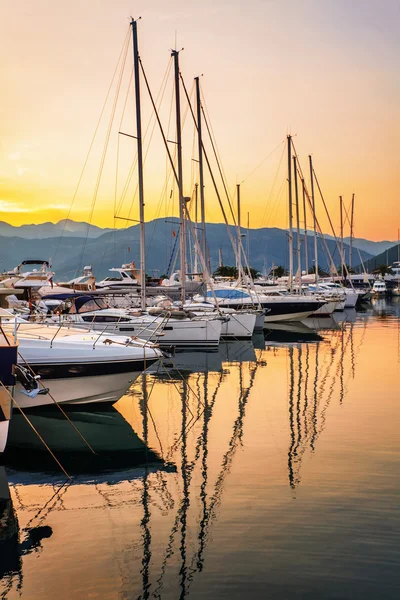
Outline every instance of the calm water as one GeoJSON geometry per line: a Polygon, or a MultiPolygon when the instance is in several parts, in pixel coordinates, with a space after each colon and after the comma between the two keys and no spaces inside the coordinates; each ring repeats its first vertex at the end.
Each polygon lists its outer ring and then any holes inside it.
{"type": "Polygon", "coordinates": [[[400,393],[400,303],[379,300],[362,312],[270,330],[254,339],[254,344],[236,343],[222,346],[220,353],[176,355],[172,371],[160,369],[138,381],[113,408],[68,413],[98,453],[94,457],[84,448],[70,426],[53,411],[39,413],[31,418],[69,472],[75,475],[71,484],[61,475],[16,414],[12,425],[10,448],[1,477],[2,488],[9,483],[12,503],[1,512],[0,547],[0,589],[3,598],[48,599],[224,598],[315,599],[398,599],[400,582],[400,393]],[[25,449],[18,452],[12,445],[14,439],[24,440],[25,449]]]}

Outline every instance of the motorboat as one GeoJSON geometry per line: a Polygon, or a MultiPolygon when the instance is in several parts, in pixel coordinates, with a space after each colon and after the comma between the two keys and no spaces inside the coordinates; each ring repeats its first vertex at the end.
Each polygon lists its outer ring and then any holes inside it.
{"type": "Polygon", "coordinates": [[[21,408],[36,407],[56,403],[74,403],[115,402],[142,372],[162,358],[162,352],[152,343],[141,340],[89,331],[19,321],[16,326],[11,324],[3,324],[3,330],[10,335],[16,330],[19,344],[18,369],[18,381],[15,391],[15,399],[21,408]]]}
{"type": "Polygon", "coordinates": [[[42,287],[52,287],[54,273],[51,269],[49,261],[43,260],[32,260],[23,261],[11,271],[9,271],[3,275],[1,283],[5,287],[12,287],[18,290],[25,290],[25,299],[29,299],[34,291],[42,287]]]}
{"type": "Polygon", "coordinates": [[[386,295],[387,289],[386,284],[384,280],[379,279],[374,282],[372,289],[373,296],[377,297],[378,296],[382,296],[386,295]]]}
{"type": "Polygon", "coordinates": [[[123,289],[133,288],[137,290],[139,286],[140,276],[140,271],[137,270],[134,262],[124,264],[118,268],[112,268],[108,270],[116,275],[107,277],[96,283],[96,288],[100,289],[104,288],[123,289]]]}
{"type": "Polygon", "coordinates": [[[78,291],[92,291],[96,289],[96,280],[94,275],[92,271],[92,265],[86,265],[83,270],[83,274],[66,282],[61,282],[56,285],[62,288],[67,288],[78,291]]]}

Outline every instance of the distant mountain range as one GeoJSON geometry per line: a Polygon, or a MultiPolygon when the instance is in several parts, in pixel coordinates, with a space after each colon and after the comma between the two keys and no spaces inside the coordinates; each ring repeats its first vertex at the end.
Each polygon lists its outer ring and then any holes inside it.
{"type": "Polygon", "coordinates": [[[48,222],[40,224],[29,224],[16,227],[0,220],[0,236],[12,237],[16,236],[28,239],[38,239],[58,237],[62,235],[73,237],[84,237],[95,238],[100,236],[107,232],[112,231],[112,229],[105,229],[83,222],[78,222],[68,219],[64,219],[55,224],[48,222]]]}
{"type": "MultiPolygon", "coordinates": [[[[68,220],[56,224],[28,225],[16,227],[0,223],[0,271],[9,270],[25,259],[50,259],[58,280],[69,278],[79,274],[84,265],[91,264],[98,279],[107,276],[109,269],[133,260],[139,265],[139,225],[121,230],[103,229],[93,226],[68,220]]],[[[178,220],[174,218],[157,219],[146,224],[146,272],[158,276],[177,268],[175,260],[176,255],[179,226],[178,220]]],[[[268,270],[272,264],[288,267],[288,231],[276,228],[250,229],[249,238],[250,264],[262,272],[264,268],[268,270]]],[[[208,223],[206,227],[208,247],[211,266],[213,270],[218,266],[218,253],[221,248],[224,265],[235,265],[235,258],[225,224],[208,223]]],[[[324,244],[319,239],[319,265],[326,270],[329,263],[324,244]]],[[[340,262],[335,242],[331,238],[325,241],[336,265],[340,262]]],[[[188,263],[193,264],[193,244],[188,243],[188,263]]],[[[313,257],[313,237],[307,236],[309,256],[313,257]]],[[[361,257],[364,262],[372,257],[371,253],[360,250],[361,257]]],[[[305,245],[302,240],[301,249],[303,269],[304,263],[305,245]]],[[[236,237],[236,229],[230,226],[231,236],[236,237]]],[[[247,240],[246,236],[242,241],[246,248],[247,240]]],[[[353,258],[356,265],[359,261],[358,256],[353,258]]],[[[350,249],[345,245],[346,257],[350,249]]],[[[294,235],[294,247],[298,241],[294,235]]],[[[294,268],[298,268],[295,257],[294,268]]]]}
{"type": "Polygon", "coordinates": [[[400,247],[397,242],[391,247],[386,249],[381,253],[371,258],[364,262],[364,266],[367,271],[370,272],[381,265],[387,265],[391,266],[394,262],[399,261],[400,247]]]}
{"type": "MultiPolygon", "coordinates": [[[[113,231],[115,229],[107,228],[103,228],[83,222],[77,222],[70,219],[64,219],[54,224],[50,222],[39,224],[28,224],[17,227],[0,220],[0,236],[12,237],[16,236],[28,239],[38,239],[58,237],[62,236],[69,237],[87,237],[93,239],[99,237],[105,233],[113,231]]],[[[394,241],[381,241],[377,242],[361,238],[354,238],[353,243],[354,247],[374,256],[383,252],[397,243],[394,241]]],[[[325,238],[333,240],[333,236],[325,233],[325,238]]],[[[347,237],[343,239],[347,245],[351,238],[347,237]]],[[[251,233],[259,231],[251,229],[251,233]]],[[[308,232],[308,235],[312,237],[312,233],[308,232]]]]}

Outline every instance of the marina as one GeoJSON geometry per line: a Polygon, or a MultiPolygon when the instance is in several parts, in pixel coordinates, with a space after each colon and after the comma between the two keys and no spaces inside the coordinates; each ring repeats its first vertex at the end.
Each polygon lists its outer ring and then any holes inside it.
{"type": "Polygon", "coordinates": [[[133,17],[128,2],[70,1],[67,7],[46,0],[6,2],[0,8],[3,88],[0,146],[0,597],[5,600],[174,600],[178,599],[398,600],[400,584],[400,404],[400,240],[395,130],[398,29],[398,6],[376,2],[248,2],[205,0],[200,7],[181,0],[137,4],[133,17]]]}
{"type": "Polygon", "coordinates": [[[305,325],[283,324],[250,342],[223,342],[218,352],[181,353],[141,375],[115,404],[90,410],[78,406],[67,413],[94,451],[94,455],[55,406],[27,412],[32,424],[48,443],[72,479],[66,478],[21,414],[14,413],[2,473],[1,590],[4,598],[100,597],[106,599],[125,597],[169,598],[232,597],[232,588],[239,597],[304,598],[397,598],[398,584],[399,488],[397,484],[399,453],[397,385],[400,366],[400,303],[396,300],[374,299],[366,309],[341,313],[339,318],[306,321],[305,325]]]}

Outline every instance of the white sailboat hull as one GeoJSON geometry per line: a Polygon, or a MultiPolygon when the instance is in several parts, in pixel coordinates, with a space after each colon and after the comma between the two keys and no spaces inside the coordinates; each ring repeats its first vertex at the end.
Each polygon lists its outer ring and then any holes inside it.
{"type": "Polygon", "coordinates": [[[74,324],[79,327],[96,331],[103,332],[108,335],[119,335],[127,337],[133,336],[144,340],[148,340],[156,343],[161,347],[165,347],[176,346],[180,348],[217,348],[221,335],[221,320],[217,319],[164,319],[160,317],[154,319],[149,318],[144,321],[140,319],[103,324],[103,323],[76,321],[74,324]]]}
{"type": "Polygon", "coordinates": [[[355,292],[350,291],[346,291],[345,304],[345,308],[353,308],[356,306],[358,299],[358,294],[355,292]]]}
{"type": "Polygon", "coordinates": [[[310,310],[301,312],[284,314],[268,316],[267,313],[264,318],[264,323],[278,322],[287,321],[300,321],[307,318],[312,315],[314,311],[310,310]]]}
{"type": "Polygon", "coordinates": [[[312,314],[318,317],[325,317],[323,316],[329,317],[336,309],[337,302],[328,302],[322,306],[316,311],[312,314]]]}

